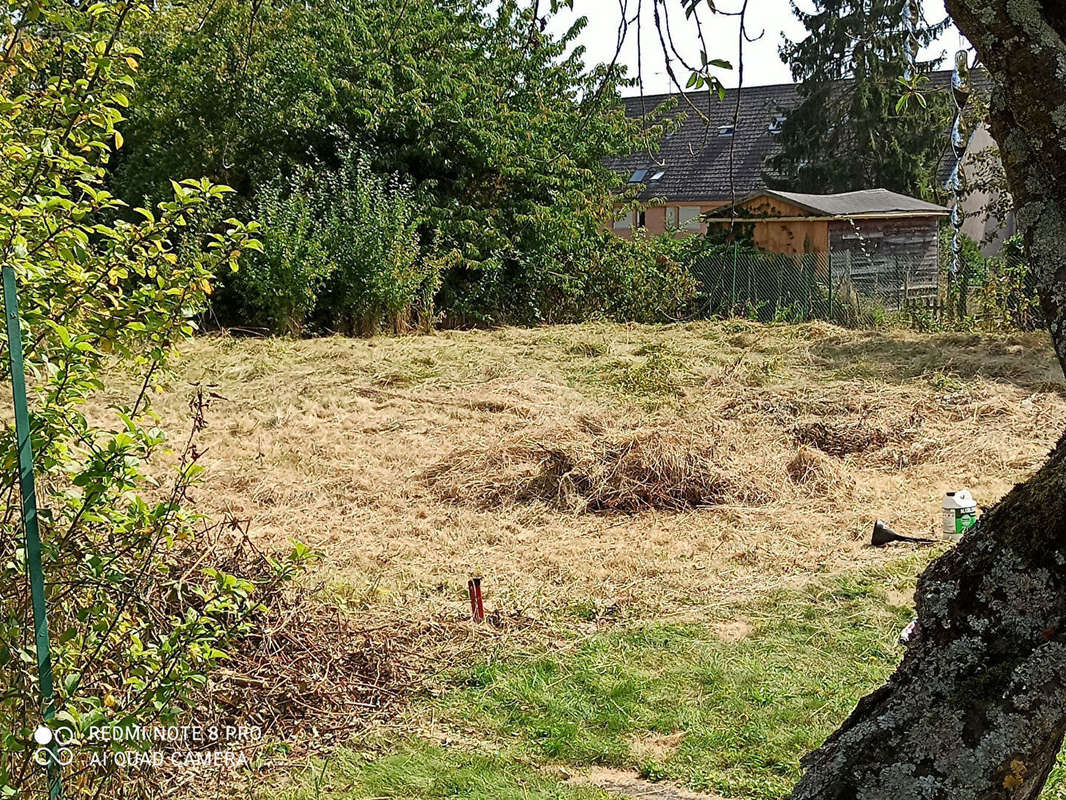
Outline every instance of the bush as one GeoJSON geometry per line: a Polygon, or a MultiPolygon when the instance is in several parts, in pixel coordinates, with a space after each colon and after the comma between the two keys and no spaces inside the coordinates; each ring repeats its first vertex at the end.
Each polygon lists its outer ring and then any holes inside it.
{"type": "Polygon", "coordinates": [[[329,263],[329,273],[315,307],[315,315],[323,326],[341,329],[350,334],[371,334],[386,326],[397,332],[409,327],[415,317],[431,317],[433,296],[440,284],[441,261],[431,252],[424,252],[419,241],[420,212],[413,198],[409,182],[396,176],[385,177],[371,171],[368,159],[349,153],[344,158],[341,168],[324,176],[317,190],[324,219],[321,229],[321,242],[329,263]]]}
{"type": "MultiPolygon", "coordinates": [[[[248,325],[265,327],[275,333],[298,334],[302,332],[330,270],[329,253],[323,241],[316,196],[308,191],[308,184],[293,183],[279,177],[260,188],[256,198],[254,216],[261,226],[262,252],[253,253],[228,281],[229,291],[223,301],[232,307],[225,316],[247,321],[248,325]]],[[[300,172],[306,182],[306,173],[300,172]]]]}
{"type": "Polygon", "coordinates": [[[684,245],[670,236],[640,236],[628,241],[603,230],[592,233],[577,233],[567,238],[557,231],[561,241],[572,244],[557,251],[536,249],[516,264],[509,273],[493,282],[483,279],[482,286],[491,287],[500,294],[495,306],[506,310],[505,320],[519,323],[544,322],[552,324],[578,322],[594,318],[602,318],[626,322],[665,322],[679,319],[691,312],[697,284],[683,263],[684,245]]]}
{"type": "Polygon", "coordinates": [[[263,185],[255,195],[252,213],[261,225],[262,252],[253,254],[237,273],[223,276],[226,286],[213,307],[219,318],[281,334],[336,330],[351,334],[372,334],[385,327],[396,331],[430,320],[442,262],[432,247],[422,247],[418,231],[422,219],[408,182],[397,176],[381,176],[370,170],[366,158],[347,153],[337,170],[299,168],[292,179],[277,177],[263,185]]]}
{"type": "Polygon", "coordinates": [[[980,245],[969,236],[961,234],[959,240],[959,253],[957,265],[953,250],[954,230],[949,224],[941,225],[939,233],[939,268],[941,277],[947,281],[946,294],[949,304],[953,311],[956,323],[967,324],[967,318],[970,314],[969,302],[973,287],[982,285],[986,278],[987,262],[981,251],[980,245]]]}
{"type": "Polygon", "coordinates": [[[693,311],[698,292],[697,282],[690,270],[691,242],[676,239],[669,235],[638,236],[629,241],[606,233],[600,252],[592,259],[587,296],[588,304],[605,317],[618,321],[663,322],[681,319],[693,311]]]}
{"type": "Polygon", "coordinates": [[[981,326],[994,330],[1034,330],[1046,327],[1039,301],[1036,280],[1024,252],[1024,244],[1019,234],[1005,241],[999,254],[988,260],[984,285],[975,290],[974,299],[978,307],[977,315],[981,326]]]}

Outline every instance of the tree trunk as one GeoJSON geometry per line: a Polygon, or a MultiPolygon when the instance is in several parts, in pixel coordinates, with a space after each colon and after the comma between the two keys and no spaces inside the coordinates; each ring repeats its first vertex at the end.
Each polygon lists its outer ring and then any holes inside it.
{"type": "MultiPolygon", "coordinates": [[[[797,800],[1037,799],[1059,752],[1066,732],[1066,435],[1034,478],[1014,488],[956,547],[933,563],[920,578],[915,596],[919,625],[899,668],[883,687],[861,700],[839,730],[804,760],[805,774],[792,795],[797,800]]],[[[1038,282],[1042,305],[1060,362],[1066,367],[1066,4],[1063,0],[945,0],[950,13],[977,50],[994,83],[991,110],[992,131],[1001,149],[1019,223],[1038,282]]]]}
{"type": "Polygon", "coordinates": [[[1066,727],[1066,436],[1043,468],[1032,480],[1018,486],[950,551],[931,565],[920,579],[916,597],[920,625],[898,670],[883,687],[861,700],[843,726],[803,762],[807,772],[793,794],[793,798],[916,800],[920,798],[1036,798],[1060,749],[1066,727]]]}

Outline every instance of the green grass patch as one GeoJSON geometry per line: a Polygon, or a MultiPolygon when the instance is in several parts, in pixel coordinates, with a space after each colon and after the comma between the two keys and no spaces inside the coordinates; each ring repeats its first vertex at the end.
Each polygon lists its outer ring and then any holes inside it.
{"type": "Polygon", "coordinates": [[[376,368],[372,381],[375,386],[382,387],[400,387],[418,384],[439,377],[442,371],[441,365],[433,357],[425,355],[419,355],[409,358],[386,362],[376,368]]]}
{"type": "Polygon", "coordinates": [[[634,352],[632,360],[615,359],[596,367],[582,377],[587,382],[604,386],[621,397],[655,403],[679,397],[686,387],[696,384],[696,377],[688,368],[683,358],[660,345],[644,345],[634,352]]]}
{"type": "MultiPolygon", "coordinates": [[[[787,797],[799,775],[799,757],[817,747],[845,718],[859,698],[883,683],[903,654],[896,638],[912,612],[900,602],[929,555],[921,554],[862,574],[833,577],[802,591],[784,591],[698,622],[679,624],[641,624],[568,641],[552,651],[510,655],[451,675],[452,690],[413,713],[438,720],[449,730],[477,731],[477,739],[492,743],[441,747],[416,738],[376,746],[371,754],[344,750],[287,792],[263,794],[271,800],[352,800],[359,798],[469,798],[473,800],[608,800],[600,790],[567,784],[556,777],[553,764],[575,769],[600,765],[634,770],[649,781],[670,780],[694,790],[753,800],[787,797]]],[[[1059,761],[1043,797],[1062,799],[1066,761],[1059,761]]],[[[588,616],[589,610],[574,608],[576,616],[588,616]]]]}
{"type": "Polygon", "coordinates": [[[539,770],[506,757],[476,753],[437,746],[418,739],[402,742],[391,754],[371,759],[353,752],[344,752],[305,775],[298,786],[281,793],[271,792],[260,797],[281,800],[351,800],[357,798],[402,798],[406,800],[430,800],[438,798],[450,798],[466,800],[607,800],[607,795],[595,789],[569,785],[539,770]]]}
{"type": "Polygon", "coordinates": [[[787,795],[798,776],[798,758],[821,742],[843,720],[859,698],[882,683],[902,655],[896,639],[910,612],[887,603],[886,587],[907,584],[919,567],[913,560],[883,573],[836,579],[804,592],[783,592],[737,614],[749,632],[738,641],[727,642],[717,631],[724,619],[695,624],[648,625],[596,635],[567,651],[506,659],[476,667],[460,676],[466,687],[445,699],[446,713],[464,726],[485,727],[533,759],[577,765],[607,765],[635,769],[650,779],[671,779],[695,789],[746,797],[777,798],[787,795]]]}

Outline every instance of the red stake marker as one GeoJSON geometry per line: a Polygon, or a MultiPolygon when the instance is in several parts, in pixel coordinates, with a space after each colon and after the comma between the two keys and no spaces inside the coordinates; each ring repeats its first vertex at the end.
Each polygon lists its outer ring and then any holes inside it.
{"type": "Polygon", "coordinates": [[[476,577],[468,580],[468,591],[470,602],[472,619],[475,624],[483,622],[485,616],[484,611],[483,600],[481,588],[481,577],[476,577]]]}

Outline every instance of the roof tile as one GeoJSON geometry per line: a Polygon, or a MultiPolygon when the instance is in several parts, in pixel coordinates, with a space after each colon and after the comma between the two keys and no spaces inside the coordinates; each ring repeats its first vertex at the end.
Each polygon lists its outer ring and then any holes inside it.
{"type": "MultiPolygon", "coordinates": [[[[775,116],[793,109],[800,101],[796,84],[787,83],[727,90],[721,102],[707,91],[647,95],[623,98],[627,115],[634,118],[648,117],[668,100],[677,100],[676,107],[666,114],[683,118],[680,129],[663,139],[657,152],[642,151],[608,161],[608,166],[628,177],[638,169],[650,169],[648,177],[661,171],[665,174],[658,180],[647,182],[640,196],[644,199],[658,198],[683,202],[730,202],[734,197],[738,200],[764,185],[762,172],[765,161],[780,150],[780,141],[772,129],[775,116]],[[734,125],[734,114],[736,122],[733,135],[719,135],[719,128],[734,125]]],[[[950,86],[951,71],[941,70],[930,74],[931,84],[937,88],[950,86]]],[[[938,171],[941,181],[951,172],[947,157],[941,159],[938,171]]],[[[988,78],[979,70],[976,82],[978,88],[987,88],[988,78]]],[[[950,152],[945,131],[945,156],[950,152]]]]}

